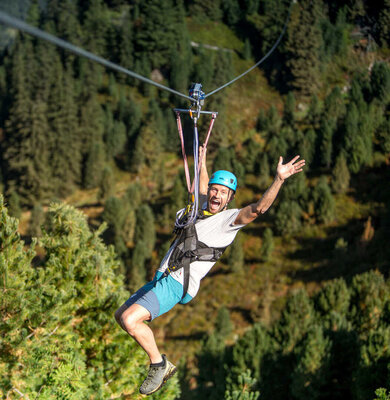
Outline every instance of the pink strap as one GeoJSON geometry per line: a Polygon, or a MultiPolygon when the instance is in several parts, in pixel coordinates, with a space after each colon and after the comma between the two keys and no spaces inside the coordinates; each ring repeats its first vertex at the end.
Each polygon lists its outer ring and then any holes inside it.
{"type": "Polygon", "coordinates": [[[177,125],[181,142],[181,146],[182,150],[184,164],[187,186],[189,194],[191,191],[191,185],[190,176],[187,158],[186,156],[184,142],[183,132],[181,122],[180,114],[178,111],[176,114],[177,125]]]}

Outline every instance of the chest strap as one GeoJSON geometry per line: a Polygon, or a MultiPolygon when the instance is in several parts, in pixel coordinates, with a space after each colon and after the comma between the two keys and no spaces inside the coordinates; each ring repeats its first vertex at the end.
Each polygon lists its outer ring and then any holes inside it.
{"type": "Polygon", "coordinates": [[[189,284],[190,272],[190,264],[195,261],[217,261],[222,255],[226,247],[218,248],[210,247],[198,240],[195,224],[189,224],[182,229],[178,234],[176,241],[176,245],[171,255],[168,263],[168,267],[164,273],[164,277],[168,275],[172,272],[183,268],[184,277],[183,282],[183,298],[187,293],[189,284]]]}

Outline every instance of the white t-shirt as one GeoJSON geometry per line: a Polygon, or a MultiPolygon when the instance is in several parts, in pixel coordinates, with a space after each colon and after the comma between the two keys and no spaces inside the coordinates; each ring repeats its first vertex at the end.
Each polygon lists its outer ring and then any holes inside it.
{"type": "MultiPolygon", "coordinates": [[[[197,234],[199,240],[208,246],[217,248],[226,247],[232,243],[237,233],[244,225],[234,225],[234,222],[240,211],[239,209],[232,209],[223,211],[196,222],[195,227],[197,234]]],[[[195,261],[190,264],[190,277],[189,281],[188,294],[193,297],[197,294],[200,284],[200,280],[208,273],[215,263],[215,261],[195,261]]],[[[168,266],[169,259],[175,247],[176,241],[170,248],[162,261],[158,270],[163,273],[168,266]]],[[[183,267],[177,271],[172,272],[171,276],[183,285],[183,267]]]]}

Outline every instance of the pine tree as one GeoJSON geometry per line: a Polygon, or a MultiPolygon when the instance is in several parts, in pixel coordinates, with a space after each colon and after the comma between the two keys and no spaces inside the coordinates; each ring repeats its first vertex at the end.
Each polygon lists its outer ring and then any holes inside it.
{"type": "Polygon", "coordinates": [[[238,234],[230,248],[229,258],[228,259],[228,263],[231,268],[232,272],[241,272],[244,266],[245,258],[242,238],[240,234],[238,234]]]}
{"type": "Polygon", "coordinates": [[[349,186],[350,179],[350,175],[346,161],[343,152],[338,157],[336,161],[335,166],[332,173],[332,180],[331,182],[333,191],[336,193],[344,193],[348,190],[349,186]]]}
{"type": "Polygon", "coordinates": [[[335,211],[335,202],[325,176],[322,176],[313,191],[313,196],[315,208],[315,213],[317,217],[320,222],[328,223],[334,219],[335,211]]]}
{"type": "Polygon", "coordinates": [[[92,145],[90,152],[87,157],[85,165],[84,175],[83,180],[83,184],[85,188],[93,188],[99,185],[101,181],[105,163],[105,156],[104,145],[98,142],[92,145]]]}
{"type": "Polygon", "coordinates": [[[152,210],[147,204],[143,204],[137,209],[136,216],[137,223],[136,221],[135,235],[134,237],[135,243],[142,242],[146,245],[146,258],[150,258],[156,242],[155,221],[154,215],[152,210]]]}
{"type": "Polygon", "coordinates": [[[287,32],[286,46],[288,53],[287,65],[293,78],[291,84],[298,92],[305,96],[309,96],[315,93],[319,86],[319,74],[320,66],[319,51],[322,45],[321,33],[319,27],[319,8],[320,2],[305,0],[300,7],[296,6],[293,8],[287,32]]]}
{"type": "Polygon", "coordinates": [[[290,352],[295,346],[306,334],[309,330],[314,320],[315,315],[313,306],[305,290],[300,290],[293,292],[287,299],[286,305],[282,312],[281,317],[275,327],[275,334],[277,339],[283,346],[283,352],[290,352]]]}
{"type": "Polygon", "coordinates": [[[317,136],[315,130],[310,128],[304,134],[303,138],[300,143],[298,152],[302,159],[306,160],[306,165],[310,165],[313,164],[316,147],[315,149],[316,142],[316,138],[317,136]]]}
{"type": "Polygon", "coordinates": [[[302,222],[301,220],[302,216],[302,210],[297,201],[295,199],[290,201],[283,201],[277,209],[275,219],[275,223],[277,231],[284,235],[292,234],[298,231],[301,226],[302,222]]]}
{"type": "MultiPolygon", "coordinates": [[[[128,376],[138,376],[145,357],[138,345],[128,338],[114,323],[113,312],[128,296],[123,287],[123,277],[117,273],[119,266],[112,247],[107,248],[100,237],[103,227],[91,233],[85,215],[69,206],[60,204],[53,205],[49,211],[51,229],[43,234],[39,244],[45,255],[40,268],[33,267],[32,262],[35,252],[35,242],[26,248],[17,231],[17,221],[9,217],[0,198],[0,238],[3,251],[0,257],[0,272],[2,283],[0,290],[0,328],[3,335],[0,357],[0,392],[12,397],[14,393],[28,397],[83,399],[95,396],[109,398],[120,393],[132,393],[138,390],[139,380],[129,382],[128,376]]],[[[156,398],[173,399],[178,395],[179,389],[171,385],[160,393],[156,398]]]]}
{"type": "Polygon", "coordinates": [[[331,347],[331,342],[326,336],[321,326],[313,326],[309,331],[307,336],[294,352],[296,353],[297,363],[292,375],[291,394],[298,399],[320,399],[328,383],[330,372],[330,366],[329,355],[331,347]]]}
{"type": "Polygon", "coordinates": [[[334,132],[332,128],[331,124],[329,124],[327,120],[323,119],[321,123],[319,134],[320,140],[321,141],[320,148],[321,160],[322,164],[328,168],[330,167],[332,161],[333,143],[332,141],[334,132]]]}
{"type": "Polygon", "coordinates": [[[20,218],[22,211],[21,205],[20,202],[20,198],[17,192],[13,191],[9,196],[8,201],[8,205],[9,213],[12,217],[19,218],[20,218]]]}
{"type": "Polygon", "coordinates": [[[110,196],[111,198],[114,193],[115,185],[115,179],[114,174],[111,168],[107,166],[103,168],[101,183],[100,181],[99,188],[98,199],[104,203],[110,196]]]}
{"type": "Polygon", "coordinates": [[[371,73],[371,77],[370,81],[372,94],[371,94],[372,98],[378,98],[383,104],[387,104],[390,99],[389,90],[390,92],[390,69],[386,62],[381,62],[379,63],[375,63],[372,69],[371,73]]]}
{"type": "Polygon", "coordinates": [[[263,239],[263,241],[261,251],[261,256],[264,262],[265,260],[266,262],[271,260],[272,254],[274,247],[273,234],[271,229],[270,228],[266,228],[264,232],[263,239]]]}
{"type": "Polygon", "coordinates": [[[254,400],[258,399],[260,393],[252,388],[256,387],[257,381],[256,379],[252,378],[250,369],[241,372],[238,376],[236,380],[229,379],[227,382],[227,387],[224,399],[227,400],[254,400]]]}
{"type": "Polygon", "coordinates": [[[351,103],[346,114],[345,121],[344,145],[344,149],[348,155],[347,162],[349,170],[353,173],[357,173],[365,163],[367,156],[367,148],[365,144],[364,140],[359,129],[359,124],[360,120],[358,110],[355,103],[351,103]]]}
{"type": "Polygon", "coordinates": [[[218,150],[213,162],[213,171],[222,170],[226,170],[231,171],[232,169],[232,165],[231,154],[229,149],[225,147],[220,147],[218,150]]]}
{"type": "Polygon", "coordinates": [[[286,98],[284,106],[283,115],[283,124],[286,126],[292,127],[293,129],[295,122],[295,115],[294,117],[295,109],[295,99],[294,94],[293,92],[289,92],[286,98]]]}
{"type": "Polygon", "coordinates": [[[216,335],[222,340],[226,339],[232,332],[234,327],[230,318],[230,314],[228,309],[225,307],[221,307],[218,311],[217,318],[216,316],[215,329],[216,335]]]}
{"type": "Polygon", "coordinates": [[[33,57],[33,50],[31,41],[25,41],[19,38],[15,48],[12,61],[11,80],[12,89],[11,102],[8,119],[5,125],[5,150],[3,156],[5,163],[8,192],[17,191],[20,196],[21,203],[30,204],[45,198],[50,194],[48,188],[50,180],[48,147],[50,143],[48,139],[48,130],[46,113],[47,109],[45,102],[39,98],[34,101],[34,83],[30,80],[33,74],[29,74],[28,68],[35,72],[36,63],[33,57]]]}
{"type": "Polygon", "coordinates": [[[319,128],[320,120],[322,112],[320,101],[316,95],[313,95],[311,99],[308,111],[306,117],[308,121],[314,129],[315,129],[319,128]]]}
{"type": "Polygon", "coordinates": [[[78,113],[75,92],[75,84],[71,71],[64,71],[58,57],[56,57],[53,69],[57,78],[54,83],[50,92],[48,107],[50,129],[52,133],[51,148],[50,147],[51,159],[51,168],[53,176],[53,184],[55,193],[60,196],[68,195],[81,183],[82,167],[82,144],[77,114],[78,113]]]}

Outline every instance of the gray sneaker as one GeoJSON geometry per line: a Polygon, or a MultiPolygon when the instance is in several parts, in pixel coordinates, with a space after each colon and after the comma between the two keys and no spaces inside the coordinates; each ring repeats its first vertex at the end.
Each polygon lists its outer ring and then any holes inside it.
{"type": "Polygon", "coordinates": [[[158,367],[150,366],[147,377],[142,384],[139,390],[141,394],[149,395],[155,392],[161,388],[166,382],[166,381],[176,373],[177,369],[171,362],[167,360],[166,356],[163,353],[162,357],[165,362],[165,367],[158,367]]]}

